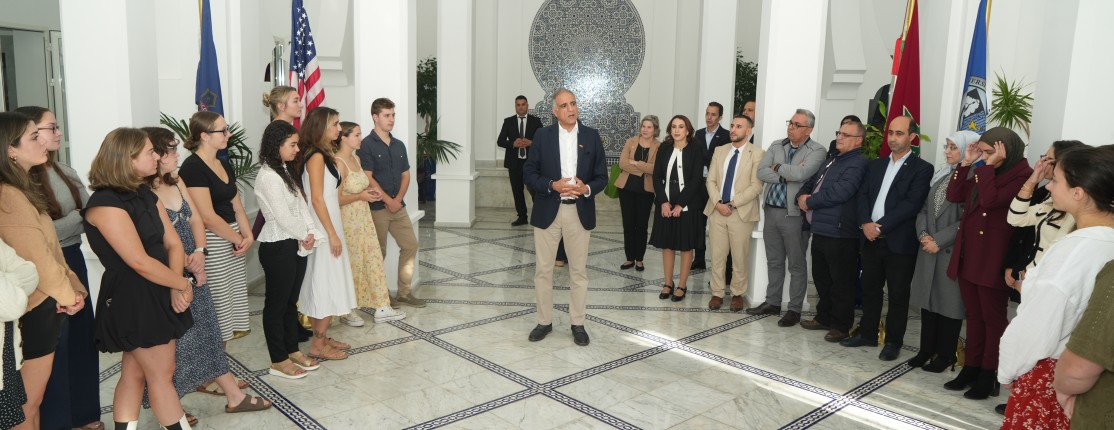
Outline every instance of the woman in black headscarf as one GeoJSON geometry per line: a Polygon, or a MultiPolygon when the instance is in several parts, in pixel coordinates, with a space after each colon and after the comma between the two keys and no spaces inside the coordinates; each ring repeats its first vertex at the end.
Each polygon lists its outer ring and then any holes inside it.
{"type": "Polygon", "coordinates": [[[1032,171],[1024,157],[1025,145],[1019,136],[1009,128],[997,127],[985,132],[977,142],[966,146],[964,159],[952,175],[947,192],[947,200],[965,205],[947,274],[958,282],[965,307],[967,320],[965,361],[963,369],[956,378],[945,384],[945,388],[958,391],[970,388],[963,396],[970,399],[984,399],[999,392],[995,374],[998,366],[999,341],[1006,327],[1009,290],[1002,275],[1003,262],[1013,230],[1007,221],[1008,207],[1032,171]],[[968,179],[968,172],[973,169],[975,174],[968,179]]]}

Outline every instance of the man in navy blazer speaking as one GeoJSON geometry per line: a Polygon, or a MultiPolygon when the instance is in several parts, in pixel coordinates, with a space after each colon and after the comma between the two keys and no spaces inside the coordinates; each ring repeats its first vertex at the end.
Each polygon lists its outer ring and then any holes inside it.
{"type": "Polygon", "coordinates": [[[591,231],[596,226],[595,196],[606,187],[608,179],[604,150],[598,131],[578,123],[578,108],[575,95],[569,89],[561,88],[554,92],[553,111],[557,123],[540,129],[535,133],[524,168],[524,183],[534,190],[534,209],[529,223],[534,227],[536,263],[535,284],[538,325],[529,334],[529,341],[541,341],[552,329],[553,311],[552,278],[558,244],[564,239],[571,279],[569,312],[574,343],[581,346],[589,345],[589,337],[584,327],[588,281],[586,265],[591,231]]]}

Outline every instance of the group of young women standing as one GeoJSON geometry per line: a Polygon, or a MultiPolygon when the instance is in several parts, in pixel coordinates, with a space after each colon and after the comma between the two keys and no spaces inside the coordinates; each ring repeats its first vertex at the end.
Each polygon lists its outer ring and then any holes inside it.
{"type": "Polygon", "coordinates": [[[181,409],[180,396],[197,391],[227,397],[227,413],[258,411],[271,407],[270,401],[244,393],[247,384],[232,377],[224,351],[226,342],[249,332],[245,271],[247,252],[258,239],[266,281],[264,330],[272,365],[269,374],[294,380],[321,366],[317,360],[345,359],[348,345],[326,336],[331,317],[373,307],[376,323],[404,318],[405,314],[391,308],[380,247],[367,203],[381,198],[352,152],[360,146],[360,128],[352,123],[340,123],[337,111],[321,107],[308,113],[300,132],[292,125],[302,106],[293,88],[279,87],[264,99],[277,119],[265,128],[260,147],[260,168],[254,191],[266,221],[257,239],[251,232],[233,168],[217,154],[228,146],[229,124],[218,114],[200,111],[189,119],[189,139],[183,143],[165,128],[116,128],[104,138],[89,170],[90,196],[76,171],[53,160],[62,136],[53,113],[41,108],[24,108],[12,113],[0,113],[0,148],[6,156],[0,163],[0,276],[0,428],[101,428],[97,352],[122,352],[121,373],[113,398],[113,419],[117,429],[136,429],[141,405],[149,405],[161,426],[186,430],[198,420],[181,409]],[[80,243],[83,232],[104,268],[94,319],[80,243]],[[313,320],[313,340],[307,355],[299,351],[298,307],[313,320]],[[193,152],[179,167],[178,145],[193,152]]]}

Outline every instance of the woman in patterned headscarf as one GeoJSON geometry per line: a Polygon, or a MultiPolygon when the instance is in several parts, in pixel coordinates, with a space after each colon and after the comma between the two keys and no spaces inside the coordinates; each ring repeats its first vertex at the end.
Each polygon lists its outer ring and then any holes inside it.
{"type": "Polygon", "coordinates": [[[939,169],[933,177],[928,198],[916,220],[916,230],[920,239],[921,249],[917,256],[915,275],[912,286],[911,304],[921,307],[921,321],[920,351],[909,363],[911,367],[921,367],[928,372],[939,373],[955,363],[957,344],[965,310],[959,288],[955,280],[948,277],[947,273],[963,207],[961,203],[949,202],[946,197],[950,176],[959,164],[965,147],[978,141],[979,135],[975,132],[964,130],[950,136],[945,140],[944,151],[947,164],[939,169]]]}
{"type": "Polygon", "coordinates": [[[1006,220],[1009,205],[1033,170],[1024,158],[1025,144],[1017,134],[1008,128],[996,127],[983,134],[977,143],[965,147],[965,157],[950,179],[947,192],[947,201],[966,204],[959,226],[947,276],[957,280],[964,303],[967,322],[965,360],[963,369],[957,377],[945,384],[945,388],[958,391],[970,388],[963,396],[970,399],[984,399],[999,392],[995,374],[999,359],[999,341],[1007,325],[1007,309],[1009,290],[1004,281],[1001,270],[1013,229],[1006,220]]]}

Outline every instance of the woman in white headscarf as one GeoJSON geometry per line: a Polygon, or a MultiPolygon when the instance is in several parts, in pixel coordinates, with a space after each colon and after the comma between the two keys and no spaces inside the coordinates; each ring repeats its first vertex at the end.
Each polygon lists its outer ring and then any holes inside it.
{"type": "Polygon", "coordinates": [[[958,284],[946,275],[963,205],[946,200],[948,180],[962,156],[964,149],[970,144],[978,141],[979,134],[964,129],[950,136],[945,140],[944,153],[947,164],[941,167],[934,175],[930,183],[931,189],[916,221],[916,225],[921,245],[917,258],[915,274],[912,286],[911,305],[920,307],[922,322],[920,352],[908,363],[913,367],[922,367],[925,371],[939,373],[955,363],[957,345],[965,311],[958,284]]]}

